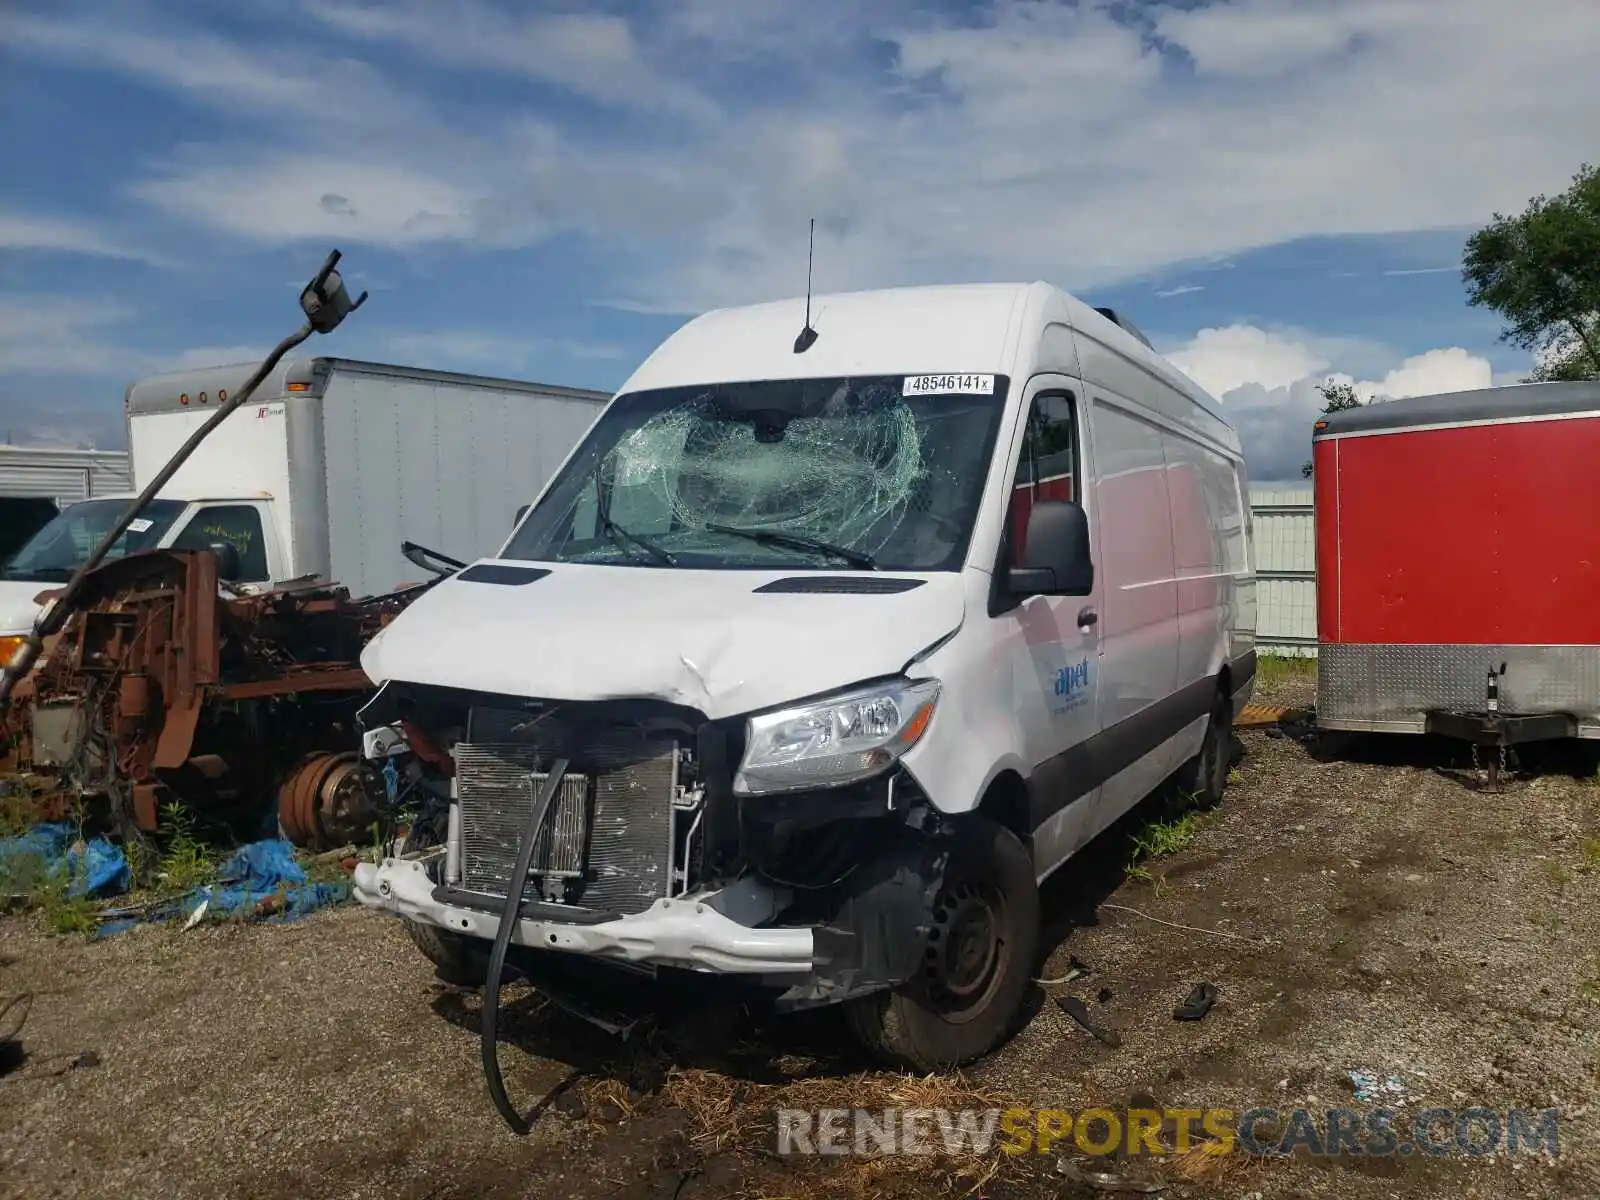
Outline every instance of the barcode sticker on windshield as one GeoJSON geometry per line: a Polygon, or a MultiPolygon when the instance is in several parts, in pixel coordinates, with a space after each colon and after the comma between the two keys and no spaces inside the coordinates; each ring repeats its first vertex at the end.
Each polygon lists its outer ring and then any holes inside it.
{"type": "Polygon", "coordinates": [[[150,519],[137,518],[129,522],[128,526],[128,530],[134,533],[141,533],[145,532],[151,528],[153,523],[150,519]]]}
{"type": "Polygon", "coordinates": [[[907,376],[904,381],[903,396],[962,393],[969,394],[994,394],[994,376],[989,374],[945,374],[939,375],[907,376]]]}

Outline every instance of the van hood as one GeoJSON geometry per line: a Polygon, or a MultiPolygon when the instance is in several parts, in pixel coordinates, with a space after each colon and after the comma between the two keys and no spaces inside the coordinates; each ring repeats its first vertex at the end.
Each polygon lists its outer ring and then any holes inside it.
{"type": "Polygon", "coordinates": [[[920,575],[855,572],[655,569],[579,564],[532,564],[483,560],[421,596],[366,645],[360,664],[375,684],[392,680],[529,697],[576,701],[648,697],[694,708],[713,719],[759,710],[895,673],[962,624],[965,604],[962,578],[956,573],[920,575]]]}
{"type": "Polygon", "coordinates": [[[0,580],[0,636],[10,636],[26,634],[31,631],[34,622],[42,606],[35,602],[35,597],[45,592],[62,589],[66,584],[55,582],[0,580]]]}

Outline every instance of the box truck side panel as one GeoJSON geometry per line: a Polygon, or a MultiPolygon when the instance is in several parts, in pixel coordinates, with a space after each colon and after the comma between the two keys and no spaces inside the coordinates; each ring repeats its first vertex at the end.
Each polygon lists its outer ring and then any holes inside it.
{"type": "Polygon", "coordinates": [[[598,403],[524,388],[420,376],[410,379],[398,372],[364,373],[341,364],[336,367],[323,396],[323,436],[327,470],[329,551],[333,577],[358,596],[380,593],[423,575],[399,553],[402,540],[414,541],[466,561],[495,552],[510,532],[518,506],[530,502],[598,411],[598,403]]]}
{"type": "Polygon", "coordinates": [[[291,484],[288,494],[279,504],[278,522],[289,532],[285,544],[291,578],[319,574],[327,582],[339,582],[329,574],[329,552],[326,516],[327,485],[322,398],[317,395],[306,394],[291,397],[286,403],[289,476],[291,484]]]}
{"type": "Polygon", "coordinates": [[[519,507],[532,503],[600,411],[602,401],[527,390],[486,390],[462,406],[461,418],[452,434],[468,444],[461,452],[470,454],[472,473],[458,484],[472,503],[447,506],[444,552],[467,559],[496,553],[510,533],[519,507]]]}

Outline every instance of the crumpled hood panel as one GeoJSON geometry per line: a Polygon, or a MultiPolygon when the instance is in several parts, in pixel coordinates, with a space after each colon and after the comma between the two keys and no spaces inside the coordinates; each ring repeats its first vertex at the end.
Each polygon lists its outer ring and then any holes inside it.
{"type": "MultiPolygon", "coordinates": [[[[893,594],[756,593],[765,582],[820,572],[747,570],[703,571],[560,564],[536,582],[511,586],[446,579],[410,606],[364,648],[361,667],[377,683],[392,680],[569,701],[649,697],[695,708],[713,719],[766,708],[899,671],[911,658],[960,626],[965,608],[960,574],[929,574],[916,588],[893,594]]],[[[883,573],[862,573],[863,578],[884,579],[883,573]]]]}

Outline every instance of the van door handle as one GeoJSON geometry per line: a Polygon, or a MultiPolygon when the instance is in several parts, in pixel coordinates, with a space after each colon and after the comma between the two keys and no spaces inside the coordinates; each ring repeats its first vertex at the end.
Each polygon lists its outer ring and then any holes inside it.
{"type": "Polygon", "coordinates": [[[1082,608],[1077,616],[1077,623],[1080,628],[1085,628],[1093,626],[1098,623],[1098,614],[1096,610],[1089,607],[1082,608]]]}

